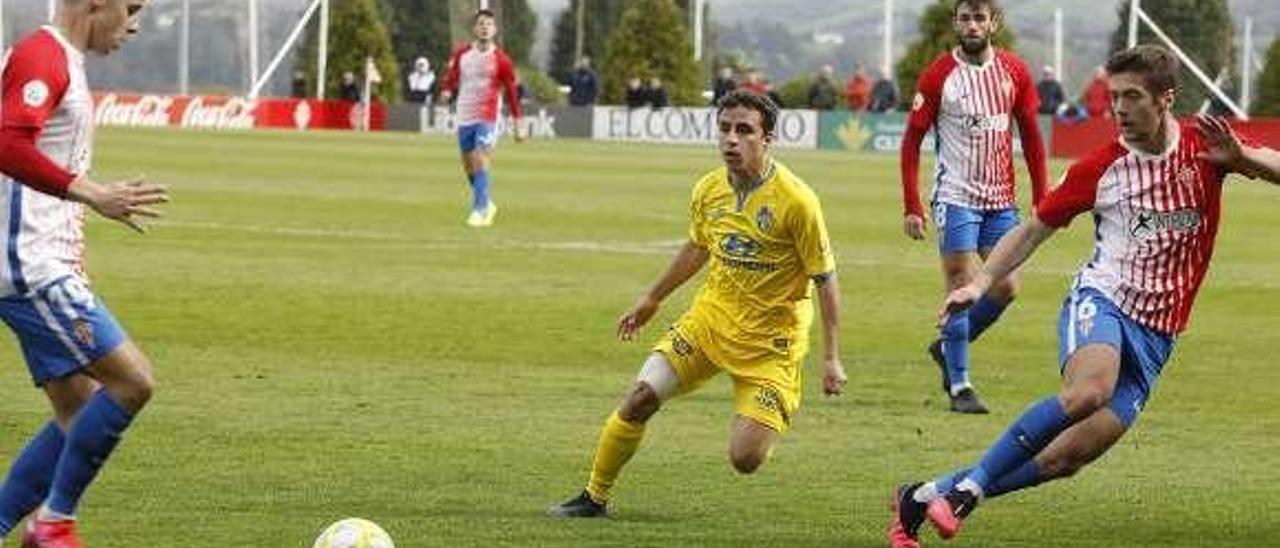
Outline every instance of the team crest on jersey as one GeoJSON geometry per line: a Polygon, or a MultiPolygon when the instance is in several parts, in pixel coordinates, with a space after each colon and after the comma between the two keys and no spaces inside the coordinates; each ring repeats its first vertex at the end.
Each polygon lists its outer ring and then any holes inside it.
{"type": "Polygon", "coordinates": [[[771,209],[767,206],[762,206],[756,216],[756,225],[761,232],[769,232],[774,224],[774,218],[771,209]]]}
{"type": "Polygon", "coordinates": [[[922,93],[918,92],[913,96],[912,111],[918,110],[924,106],[925,99],[922,93]]]}
{"type": "Polygon", "coordinates": [[[84,319],[75,319],[73,322],[73,329],[76,339],[84,346],[89,347],[93,346],[94,337],[92,324],[88,321],[84,319]]]}
{"type": "Polygon", "coordinates": [[[1171,231],[1180,232],[1192,232],[1198,229],[1202,223],[1201,213],[1194,209],[1183,209],[1174,211],[1163,212],[1147,210],[1139,210],[1131,222],[1131,236],[1144,239],[1149,237],[1159,232],[1171,231]]]}
{"type": "Polygon", "coordinates": [[[42,106],[49,97],[50,91],[46,83],[40,80],[33,80],[24,85],[23,90],[23,100],[26,105],[34,108],[42,106]]]}

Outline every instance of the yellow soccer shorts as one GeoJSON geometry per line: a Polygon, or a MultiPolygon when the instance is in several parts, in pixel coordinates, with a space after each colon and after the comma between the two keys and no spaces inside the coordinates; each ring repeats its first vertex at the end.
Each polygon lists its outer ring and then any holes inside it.
{"type": "Polygon", "coordinates": [[[774,356],[736,361],[728,367],[717,363],[708,356],[707,345],[712,344],[713,336],[696,319],[686,315],[670,328],[652,349],[665,355],[672,365],[679,380],[679,394],[684,394],[697,390],[702,384],[724,370],[732,378],[735,413],[763,424],[780,433],[787,432],[799,407],[801,396],[801,372],[804,355],[802,351],[786,356],[774,356]]]}

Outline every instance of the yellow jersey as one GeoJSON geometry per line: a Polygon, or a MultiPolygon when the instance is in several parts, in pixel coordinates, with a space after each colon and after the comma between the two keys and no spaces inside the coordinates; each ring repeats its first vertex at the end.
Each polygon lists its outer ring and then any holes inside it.
{"type": "Polygon", "coordinates": [[[736,370],[764,362],[801,360],[808,347],[808,331],[813,319],[812,277],[835,274],[835,261],[817,194],[783,164],[774,161],[764,181],[744,197],[738,197],[729,180],[727,168],[721,167],[705,175],[694,187],[690,210],[689,240],[709,251],[710,272],[686,316],[695,321],[702,333],[688,333],[699,340],[708,357],[725,369],[736,370]]]}

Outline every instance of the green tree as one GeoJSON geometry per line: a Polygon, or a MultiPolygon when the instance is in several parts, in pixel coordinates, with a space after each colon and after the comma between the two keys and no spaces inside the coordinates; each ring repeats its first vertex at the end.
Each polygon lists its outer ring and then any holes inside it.
{"type": "Polygon", "coordinates": [[[498,40],[517,65],[530,65],[530,54],[535,40],[538,23],[537,15],[529,5],[528,0],[500,0],[494,3],[497,10],[500,33],[498,40]]]}
{"type": "MultiPolygon", "coordinates": [[[[1163,0],[1142,3],[1142,10],[1169,36],[1176,40],[1178,45],[1211,79],[1226,71],[1226,86],[1231,86],[1234,62],[1233,34],[1234,28],[1226,0],[1163,0]]],[[[1208,91],[1187,68],[1183,67],[1179,79],[1179,92],[1175,110],[1181,113],[1195,112],[1209,95],[1208,91]]],[[[1111,53],[1127,48],[1128,40],[1129,0],[1121,0],[1118,5],[1119,24],[1111,39],[1111,53]]],[[[1163,44],[1150,28],[1140,24],[1138,44],[1163,44]]]]}
{"type": "Polygon", "coordinates": [[[1280,116],[1280,38],[1276,38],[1272,42],[1267,51],[1264,67],[1257,81],[1257,96],[1252,105],[1251,114],[1255,116],[1280,116]]]}
{"type": "Polygon", "coordinates": [[[644,77],[657,76],[663,80],[674,104],[681,105],[702,104],[699,65],[693,60],[693,49],[682,14],[673,0],[629,0],[618,25],[610,34],[601,70],[603,85],[603,103],[621,103],[625,96],[625,82],[632,76],[644,77]]]}
{"type": "MultiPolygon", "coordinates": [[[[387,29],[375,0],[334,0],[331,4],[327,67],[326,97],[331,98],[339,96],[341,87],[341,74],[346,71],[355,72],[359,81],[363,78],[366,56],[372,56],[375,64],[382,77],[382,82],[376,90],[375,96],[387,101],[398,101],[400,97],[400,71],[387,29]]],[[[307,38],[299,54],[300,68],[306,73],[308,81],[313,87],[317,77],[316,54],[319,44],[319,25],[314,21],[310,26],[307,38]]]]}
{"type": "MultiPolygon", "coordinates": [[[[919,76],[937,56],[952,49],[956,44],[955,32],[953,22],[955,0],[939,0],[936,4],[929,6],[919,20],[920,38],[910,45],[904,57],[897,63],[895,70],[900,100],[904,105],[909,104],[915,94],[916,82],[919,76]]],[[[997,47],[1012,49],[1015,44],[1015,36],[1003,21],[992,41],[997,47]]]]}
{"type": "MultiPolygon", "coordinates": [[[[623,0],[587,0],[583,8],[583,54],[593,59],[597,66],[604,55],[608,38],[611,32],[620,20],[624,5],[623,0]]],[[[583,0],[571,0],[569,6],[558,15],[554,24],[548,71],[551,76],[562,82],[566,81],[576,62],[575,56],[577,27],[576,11],[583,0]]]]}
{"type": "Polygon", "coordinates": [[[381,9],[395,52],[397,63],[403,73],[412,72],[414,60],[419,57],[424,56],[430,60],[434,71],[440,73],[446,65],[452,47],[449,25],[448,4],[437,0],[380,0],[381,9]]]}

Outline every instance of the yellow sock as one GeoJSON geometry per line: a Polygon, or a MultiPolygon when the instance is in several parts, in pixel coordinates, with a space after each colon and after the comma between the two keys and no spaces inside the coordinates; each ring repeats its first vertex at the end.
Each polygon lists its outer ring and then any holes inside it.
{"type": "Polygon", "coordinates": [[[645,428],[644,423],[631,423],[623,420],[616,411],[607,419],[601,432],[593,462],[592,472],[587,488],[588,494],[596,501],[602,503],[607,501],[611,490],[621,469],[630,459],[640,444],[645,428]]]}

